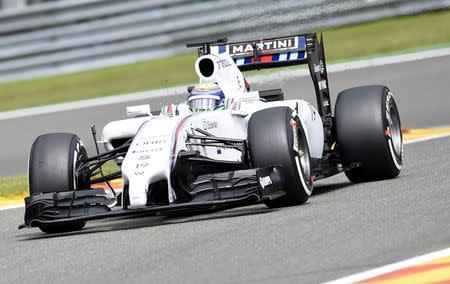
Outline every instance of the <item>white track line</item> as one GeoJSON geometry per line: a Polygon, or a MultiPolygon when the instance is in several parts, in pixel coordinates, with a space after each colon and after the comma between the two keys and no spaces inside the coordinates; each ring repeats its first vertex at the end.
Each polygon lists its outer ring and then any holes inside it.
{"type": "Polygon", "coordinates": [[[66,103],[49,105],[38,107],[19,109],[10,111],[0,112],[0,120],[7,120],[31,116],[34,116],[52,113],[69,111],[71,110],[102,106],[138,100],[173,96],[182,93],[187,90],[186,87],[175,87],[173,88],[162,89],[156,90],[139,92],[114,96],[102,97],[93,99],[83,100],[66,103]]]}
{"type": "Polygon", "coordinates": [[[398,262],[373,269],[363,272],[352,275],[332,281],[323,284],[339,284],[360,282],[361,281],[366,280],[382,275],[398,270],[413,266],[421,263],[430,261],[438,258],[450,256],[450,248],[449,248],[423,255],[398,262]]]}
{"type": "Polygon", "coordinates": [[[404,142],[404,144],[411,144],[413,143],[426,141],[436,139],[447,137],[450,137],[450,134],[443,134],[441,135],[436,135],[428,137],[422,138],[417,139],[415,140],[404,142]]]}
{"type": "MultiPolygon", "coordinates": [[[[4,112],[0,112],[0,120],[5,120],[38,115],[85,108],[94,107],[152,98],[172,96],[186,92],[186,86],[133,93],[114,96],[91,99],[59,104],[8,111],[4,112]]],[[[450,48],[444,48],[440,49],[436,49],[404,54],[379,57],[329,65],[328,70],[329,73],[341,72],[351,70],[395,64],[450,55],[450,48]]],[[[280,72],[263,75],[254,76],[249,79],[254,83],[262,83],[268,80],[275,79],[308,76],[310,72],[306,69],[300,70],[285,70],[280,72]]]]}
{"type": "Polygon", "coordinates": [[[10,206],[0,207],[0,211],[12,209],[15,209],[24,207],[24,204],[20,204],[18,205],[14,205],[10,206]]]}
{"type": "MultiPolygon", "coordinates": [[[[450,134],[446,134],[442,135],[439,135],[423,138],[411,141],[405,142],[403,143],[405,144],[411,144],[419,142],[427,141],[437,139],[446,137],[450,137],[450,134]]],[[[24,207],[24,204],[20,204],[22,205],[16,205],[4,207],[0,207],[0,211],[5,210],[14,209],[24,207]]]]}

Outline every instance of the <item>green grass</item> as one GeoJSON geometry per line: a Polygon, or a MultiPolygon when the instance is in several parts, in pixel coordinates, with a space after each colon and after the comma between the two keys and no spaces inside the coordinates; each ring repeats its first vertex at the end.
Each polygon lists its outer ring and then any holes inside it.
{"type": "MultiPolygon", "coordinates": [[[[195,82],[196,78],[193,65],[196,55],[192,53],[167,58],[96,70],[24,81],[0,84],[0,111],[78,100],[167,87],[195,82]]],[[[338,60],[367,56],[380,53],[384,53],[445,43],[450,43],[450,9],[445,11],[430,13],[371,22],[359,25],[324,30],[324,37],[328,62],[338,60]]]]}
{"type": "Polygon", "coordinates": [[[27,180],[26,176],[22,176],[4,177],[0,177],[0,199],[5,198],[3,199],[15,198],[27,195],[28,193],[27,180]]]}
{"type": "Polygon", "coordinates": [[[440,12],[432,13],[428,13],[405,17],[388,19],[364,24],[328,30],[324,32],[324,36],[327,59],[332,60],[367,56],[373,54],[384,53],[420,47],[436,45],[444,43],[450,43],[450,10],[445,10],[440,12]]]}
{"type": "MultiPolygon", "coordinates": [[[[20,175],[18,176],[4,177],[0,177],[0,199],[15,199],[19,198],[24,197],[28,194],[28,190],[27,177],[24,175],[20,175]]],[[[103,172],[106,175],[110,174],[117,171],[118,169],[117,165],[113,161],[109,161],[102,166],[103,172]]],[[[100,175],[95,176],[100,178],[100,175]]]]}
{"type": "MultiPolygon", "coordinates": [[[[190,53],[173,57],[109,68],[66,75],[10,83],[0,84],[0,111],[77,100],[166,87],[190,83],[196,80],[193,64],[196,57],[195,53],[190,53]]],[[[407,49],[417,48],[450,43],[450,10],[430,13],[371,22],[359,25],[331,29],[324,31],[324,37],[328,62],[353,58],[369,56],[376,54],[400,51],[407,49]]],[[[27,182],[25,176],[0,177],[0,199],[27,195],[27,182]]],[[[114,169],[112,163],[104,166],[105,173],[111,173],[114,169]]]]}
{"type": "MultiPolygon", "coordinates": [[[[107,162],[102,166],[102,168],[103,174],[106,175],[111,174],[118,171],[119,169],[119,168],[115,162],[111,160],[107,162]]],[[[95,176],[98,177],[100,177],[100,175],[95,176]]]]}
{"type": "Polygon", "coordinates": [[[167,58],[114,67],[71,74],[7,83],[0,85],[0,98],[2,102],[0,106],[0,111],[5,110],[51,104],[118,94],[171,86],[194,80],[194,70],[193,63],[195,59],[194,53],[176,56],[172,58],[167,58]]]}

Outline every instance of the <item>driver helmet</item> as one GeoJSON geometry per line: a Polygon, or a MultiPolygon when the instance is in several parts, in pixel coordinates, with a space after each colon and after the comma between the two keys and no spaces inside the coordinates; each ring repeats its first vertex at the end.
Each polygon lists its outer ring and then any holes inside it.
{"type": "Polygon", "coordinates": [[[196,112],[211,111],[223,107],[224,99],[225,97],[223,92],[216,83],[202,83],[195,86],[191,91],[188,98],[188,104],[191,111],[196,112]]]}

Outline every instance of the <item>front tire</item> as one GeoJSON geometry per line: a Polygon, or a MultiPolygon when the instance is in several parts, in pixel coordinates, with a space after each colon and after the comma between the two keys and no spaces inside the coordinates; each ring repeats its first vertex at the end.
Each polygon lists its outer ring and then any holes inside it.
{"type": "Polygon", "coordinates": [[[285,180],[284,189],[287,194],[274,200],[269,200],[264,203],[269,207],[278,207],[296,205],[306,202],[310,196],[313,188],[311,176],[311,169],[309,151],[306,135],[302,124],[299,118],[292,109],[285,107],[276,107],[258,111],[253,114],[249,121],[248,128],[248,140],[251,164],[255,167],[262,167],[278,165],[282,165],[285,180]]]}
{"type": "Polygon", "coordinates": [[[388,87],[377,85],[352,88],[341,92],[338,96],[335,110],[337,142],[344,166],[358,165],[357,167],[349,169],[345,173],[351,182],[364,182],[368,181],[394,178],[399,175],[403,165],[403,144],[399,112],[394,98],[388,87]]]}
{"type": "MultiPolygon", "coordinates": [[[[68,133],[52,133],[39,136],[34,142],[30,151],[29,166],[29,191],[30,195],[34,195],[44,193],[51,193],[75,190],[83,188],[85,189],[90,187],[88,179],[85,174],[77,172],[77,168],[87,157],[87,153],[85,148],[78,136],[68,133]]],[[[85,221],[78,221],[59,225],[50,224],[38,226],[42,231],[48,233],[57,233],[81,230],[85,225],[85,221]]]]}

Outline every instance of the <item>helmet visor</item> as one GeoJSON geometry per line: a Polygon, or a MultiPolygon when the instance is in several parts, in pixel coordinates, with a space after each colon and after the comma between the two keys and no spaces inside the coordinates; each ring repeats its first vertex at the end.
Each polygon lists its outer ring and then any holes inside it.
{"type": "Polygon", "coordinates": [[[213,96],[193,96],[195,97],[191,97],[188,101],[188,104],[191,110],[195,112],[207,111],[211,111],[215,109],[219,106],[220,102],[220,100],[213,96]]]}

